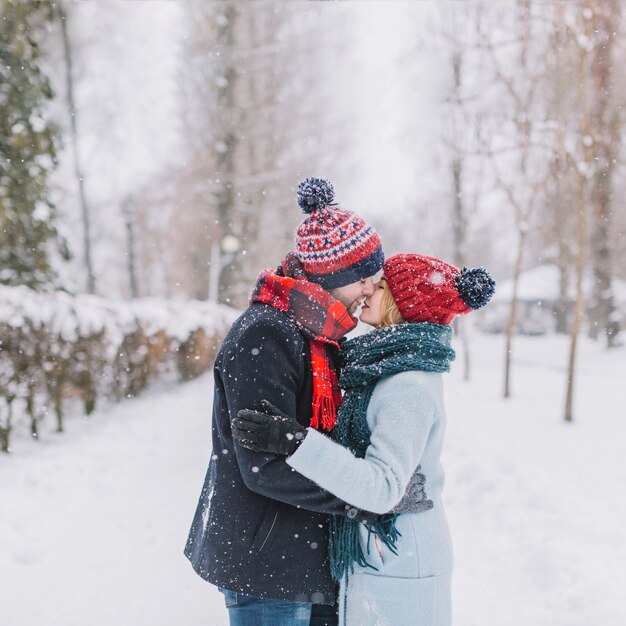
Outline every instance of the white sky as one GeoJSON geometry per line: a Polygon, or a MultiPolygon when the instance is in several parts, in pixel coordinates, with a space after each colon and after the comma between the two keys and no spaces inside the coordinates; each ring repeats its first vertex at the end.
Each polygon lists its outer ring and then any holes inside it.
{"type": "MultiPolygon", "coordinates": [[[[439,242],[439,231],[446,230],[449,181],[438,160],[439,109],[447,81],[446,60],[436,48],[435,28],[438,15],[437,2],[353,1],[349,2],[324,2],[316,5],[345,43],[345,54],[331,56],[326,73],[328,84],[339,97],[332,98],[333,113],[352,124],[353,141],[341,149],[329,171],[304,173],[332,178],[339,202],[373,222],[390,244],[385,248],[389,254],[403,247],[444,255],[449,253],[439,242]]],[[[178,72],[182,61],[185,3],[171,0],[111,0],[73,3],[71,27],[76,42],[75,67],[82,153],[86,161],[86,186],[97,236],[117,244],[104,246],[96,243],[96,273],[113,277],[123,266],[124,227],[119,209],[124,198],[147,183],[158,184],[158,174],[186,159],[178,130],[181,104],[178,99],[178,72]]],[[[67,201],[62,205],[66,214],[75,215],[69,238],[79,237],[78,207],[67,201]]],[[[63,155],[59,178],[69,180],[71,161],[68,154],[63,155]]],[[[79,256],[83,248],[78,239],[71,246],[79,256]]]]}
{"type": "MultiPolygon", "coordinates": [[[[428,24],[433,18],[433,2],[355,2],[327,3],[321,9],[346,21],[345,36],[351,50],[346,59],[335,60],[330,78],[346,96],[332,101],[338,113],[353,119],[358,143],[347,147],[345,153],[333,176],[346,201],[370,214],[385,213],[390,205],[397,209],[405,203],[415,188],[415,172],[428,167],[436,132],[436,108],[440,95],[441,60],[428,47],[428,24]],[[407,133],[410,129],[411,143],[407,145],[407,133]],[[415,81],[423,88],[414,89],[415,81]],[[416,51],[420,60],[415,64],[416,51]]],[[[181,39],[184,33],[181,11],[183,4],[169,0],[110,0],[105,3],[85,2],[80,4],[75,25],[86,39],[76,70],[89,71],[89,76],[82,75],[77,99],[82,103],[81,122],[86,135],[82,145],[91,167],[99,172],[110,171],[115,189],[111,189],[111,176],[91,177],[88,182],[90,195],[108,200],[137,186],[177,156],[181,148],[176,130],[178,105],[176,81],[181,39]]]]}

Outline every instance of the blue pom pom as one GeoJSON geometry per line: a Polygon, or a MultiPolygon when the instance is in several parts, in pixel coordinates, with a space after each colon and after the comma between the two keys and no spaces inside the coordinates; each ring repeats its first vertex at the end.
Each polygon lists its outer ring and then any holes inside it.
{"type": "Polygon", "coordinates": [[[322,178],[309,177],[299,183],[297,192],[298,204],[305,214],[312,213],[314,210],[323,208],[333,202],[334,198],[334,188],[331,182],[322,178]]]}
{"type": "Polygon", "coordinates": [[[472,309],[479,309],[487,304],[495,292],[495,280],[483,267],[472,269],[463,268],[461,272],[455,277],[456,286],[458,293],[467,306],[472,309]]]}

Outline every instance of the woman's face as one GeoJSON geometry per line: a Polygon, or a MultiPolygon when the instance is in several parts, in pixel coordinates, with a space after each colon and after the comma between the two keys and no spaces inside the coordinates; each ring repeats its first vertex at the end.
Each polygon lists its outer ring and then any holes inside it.
{"type": "Polygon", "coordinates": [[[361,322],[365,323],[372,326],[378,326],[381,318],[381,304],[384,292],[387,288],[386,279],[382,278],[379,282],[374,283],[373,293],[369,296],[365,298],[359,318],[361,322]]]}

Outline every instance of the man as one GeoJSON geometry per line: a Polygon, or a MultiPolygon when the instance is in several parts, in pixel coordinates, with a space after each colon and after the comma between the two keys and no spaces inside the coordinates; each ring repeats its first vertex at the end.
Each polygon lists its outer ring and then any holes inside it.
{"type": "Polygon", "coordinates": [[[214,370],[215,383],[212,426],[213,453],[185,550],[197,574],[223,591],[232,625],[284,626],[335,624],[335,585],[330,574],[327,553],[328,514],[342,514],[356,520],[371,521],[375,516],[347,504],[290,469],[284,457],[251,451],[233,441],[231,422],[242,408],[263,409],[265,400],[287,415],[296,415],[301,423],[327,432],[332,429],[341,399],[334,364],[339,339],[357,325],[353,315],[360,301],[373,293],[372,276],[382,269],[384,257],[380,239],[374,229],[353,213],[333,204],[334,192],[331,182],[310,177],[299,184],[297,201],[307,216],[297,230],[295,248],[276,271],[268,270],[261,274],[253,291],[250,307],[234,322],[216,358],[214,370]]]}

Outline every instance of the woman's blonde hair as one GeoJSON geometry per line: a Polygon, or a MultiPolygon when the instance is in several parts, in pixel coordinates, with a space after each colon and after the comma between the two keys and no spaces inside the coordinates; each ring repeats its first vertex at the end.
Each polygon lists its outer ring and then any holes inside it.
{"type": "Polygon", "coordinates": [[[395,324],[407,323],[401,314],[394,300],[386,279],[382,276],[381,281],[384,286],[384,291],[381,302],[381,313],[378,327],[383,327],[395,324]]]}

